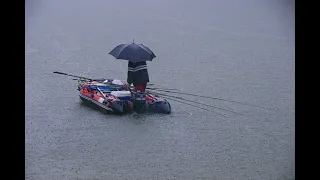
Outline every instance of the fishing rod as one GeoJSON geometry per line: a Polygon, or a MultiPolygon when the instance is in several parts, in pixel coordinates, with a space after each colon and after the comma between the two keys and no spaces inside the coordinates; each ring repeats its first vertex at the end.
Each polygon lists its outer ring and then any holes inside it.
{"type": "Polygon", "coordinates": [[[54,73],[68,76],[75,77],[82,79],[86,79],[92,81],[94,80],[89,78],[73,75],[61,72],[54,71],[56,72],[52,72],[54,73]]]}
{"type": "MultiPolygon", "coordinates": [[[[202,103],[194,101],[188,99],[180,98],[182,97],[173,96],[164,94],[156,93],[158,94],[167,97],[165,98],[169,97],[176,98],[182,100],[191,102],[206,106],[211,107],[225,111],[226,111],[236,114],[248,117],[250,117],[244,114],[233,111],[228,109],[222,108],[215,106],[202,103]]],[[[154,91],[153,93],[155,93],[154,91]]]]}
{"type": "Polygon", "coordinates": [[[178,91],[182,91],[182,89],[166,88],[155,87],[149,88],[148,87],[145,89],[156,90],[171,90],[178,91]]]}
{"type": "MultiPolygon", "coordinates": [[[[61,72],[56,71],[52,73],[54,73],[64,75],[78,78],[82,79],[86,79],[92,81],[103,80],[101,79],[93,79],[80,76],[73,75],[61,72]]],[[[155,84],[151,83],[147,85],[152,86],[155,84]]],[[[75,80],[79,80],[77,79],[72,79],[75,80]]],[[[132,87],[134,86],[129,86],[132,87]]],[[[160,88],[163,89],[165,88],[160,88]]],[[[172,90],[174,90],[173,88],[172,90]]]]}
{"type": "Polygon", "coordinates": [[[228,117],[224,115],[216,112],[215,111],[204,108],[197,106],[196,106],[192,104],[187,103],[182,101],[179,101],[175,99],[166,97],[166,99],[168,99],[174,101],[179,102],[183,104],[189,105],[193,107],[197,107],[197,108],[209,111],[213,112],[219,115],[227,118],[228,117]]]}
{"type": "MultiPolygon", "coordinates": [[[[80,78],[78,79],[71,79],[73,80],[86,79],[90,81],[99,81],[97,82],[102,81],[108,80],[103,78],[99,79],[93,79],[80,76],[73,75],[61,72],[58,72],[56,71],[52,73],[54,73],[68,76],[80,78]]],[[[119,86],[119,87],[123,85],[114,84],[112,84],[108,86],[119,86]]],[[[151,85],[153,85],[152,83],[151,85]]],[[[131,85],[130,87],[132,87],[131,85]]]]}
{"type": "Polygon", "coordinates": [[[153,90],[159,91],[172,93],[181,94],[193,96],[205,98],[216,100],[218,100],[230,102],[236,103],[249,106],[260,108],[276,111],[277,111],[277,109],[269,108],[255,105],[243,102],[242,102],[231,100],[220,98],[214,97],[210,97],[206,96],[198,95],[187,93],[177,92],[165,90],[155,89],[153,90]]]}
{"type": "MultiPolygon", "coordinates": [[[[205,110],[210,111],[222,116],[227,118],[228,117],[224,115],[211,110],[204,108],[196,106],[193,104],[189,104],[185,102],[179,101],[175,99],[171,98],[167,98],[166,96],[166,99],[168,99],[178,102],[189,105],[193,107],[195,107],[205,110]]],[[[146,93],[150,95],[150,94],[147,90],[146,93]]],[[[151,93],[155,93],[156,94],[155,92],[151,92],[151,93]]]]}

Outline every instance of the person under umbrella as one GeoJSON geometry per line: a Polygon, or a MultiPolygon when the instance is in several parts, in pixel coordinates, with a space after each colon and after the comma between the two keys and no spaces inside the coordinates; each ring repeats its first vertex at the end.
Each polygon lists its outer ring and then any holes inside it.
{"type": "Polygon", "coordinates": [[[109,53],[117,59],[128,60],[128,68],[127,81],[129,85],[133,84],[136,91],[134,92],[131,91],[133,99],[133,108],[136,112],[140,113],[145,112],[146,106],[146,91],[145,93],[146,86],[149,81],[149,76],[148,74],[146,61],[152,61],[152,59],[156,57],[152,51],[147,47],[142,44],[136,44],[134,42],[127,44],[121,44],[117,46],[109,53]]]}
{"type": "Polygon", "coordinates": [[[127,81],[129,84],[133,84],[135,87],[136,91],[144,92],[147,84],[149,82],[149,78],[146,61],[152,61],[152,59],[156,57],[155,55],[149,48],[142,44],[137,44],[133,41],[132,43],[126,44],[121,44],[115,47],[109,54],[113,56],[117,59],[128,60],[128,68],[127,81]]]}
{"type": "Polygon", "coordinates": [[[127,82],[129,85],[133,84],[137,92],[145,92],[146,87],[148,82],[149,82],[149,78],[146,61],[136,62],[129,61],[128,63],[128,67],[127,82]]]}

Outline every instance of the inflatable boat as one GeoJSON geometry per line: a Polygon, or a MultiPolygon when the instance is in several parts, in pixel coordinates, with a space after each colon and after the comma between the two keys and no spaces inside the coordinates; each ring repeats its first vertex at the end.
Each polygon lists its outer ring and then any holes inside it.
{"type": "Polygon", "coordinates": [[[114,79],[105,79],[90,81],[86,79],[78,79],[78,91],[80,92],[79,96],[82,101],[88,105],[92,106],[108,113],[123,114],[133,112],[142,113],[147,112],[158,113],[171,114],[171,107],[169,102],[165,99],[154,94],[147,92],[139,92],[135,91],[134,87],[130,86],[125,82],[120,80],[114,79]]]}

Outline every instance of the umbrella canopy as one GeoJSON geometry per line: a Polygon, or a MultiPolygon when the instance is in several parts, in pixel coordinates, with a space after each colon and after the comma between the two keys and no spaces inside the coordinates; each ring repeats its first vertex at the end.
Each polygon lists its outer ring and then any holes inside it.
{"type": "Polygon", "coordinates": [[[109,53],[117,59],[127,60],[130,61],[135,62],[148,61],[152,61],[152,59],[156,57],[155,55],[149,48],[142,44],[136,44],[133,42],[134,43],[125,44],[121,44],[117,46],[109,53]]]}

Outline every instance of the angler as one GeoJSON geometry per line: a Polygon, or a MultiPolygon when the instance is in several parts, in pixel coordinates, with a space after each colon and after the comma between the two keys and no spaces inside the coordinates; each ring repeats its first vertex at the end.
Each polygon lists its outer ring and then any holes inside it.
{"type": "Polygon", "coordinates": [[[146,99],[147,95],[145,91],[148,81],[149,83],[149,78],[146,61],[152,61],[152,59],[156,57],[155,55],[149,48],[142,44],[136,44],[133,39],[132,43],[125,44],[121,44],[115,47],[109,54],[113,56],[117,59],[125,60],[129,61],[128,64],[128,69],[127,82],[131,85],[132,83],[135,88],[134,91],[131,91],[133,99],[133,105],[136,112],[140,113],[145,112],[146,108],[145,103],[146,105],[146,99]]]}

